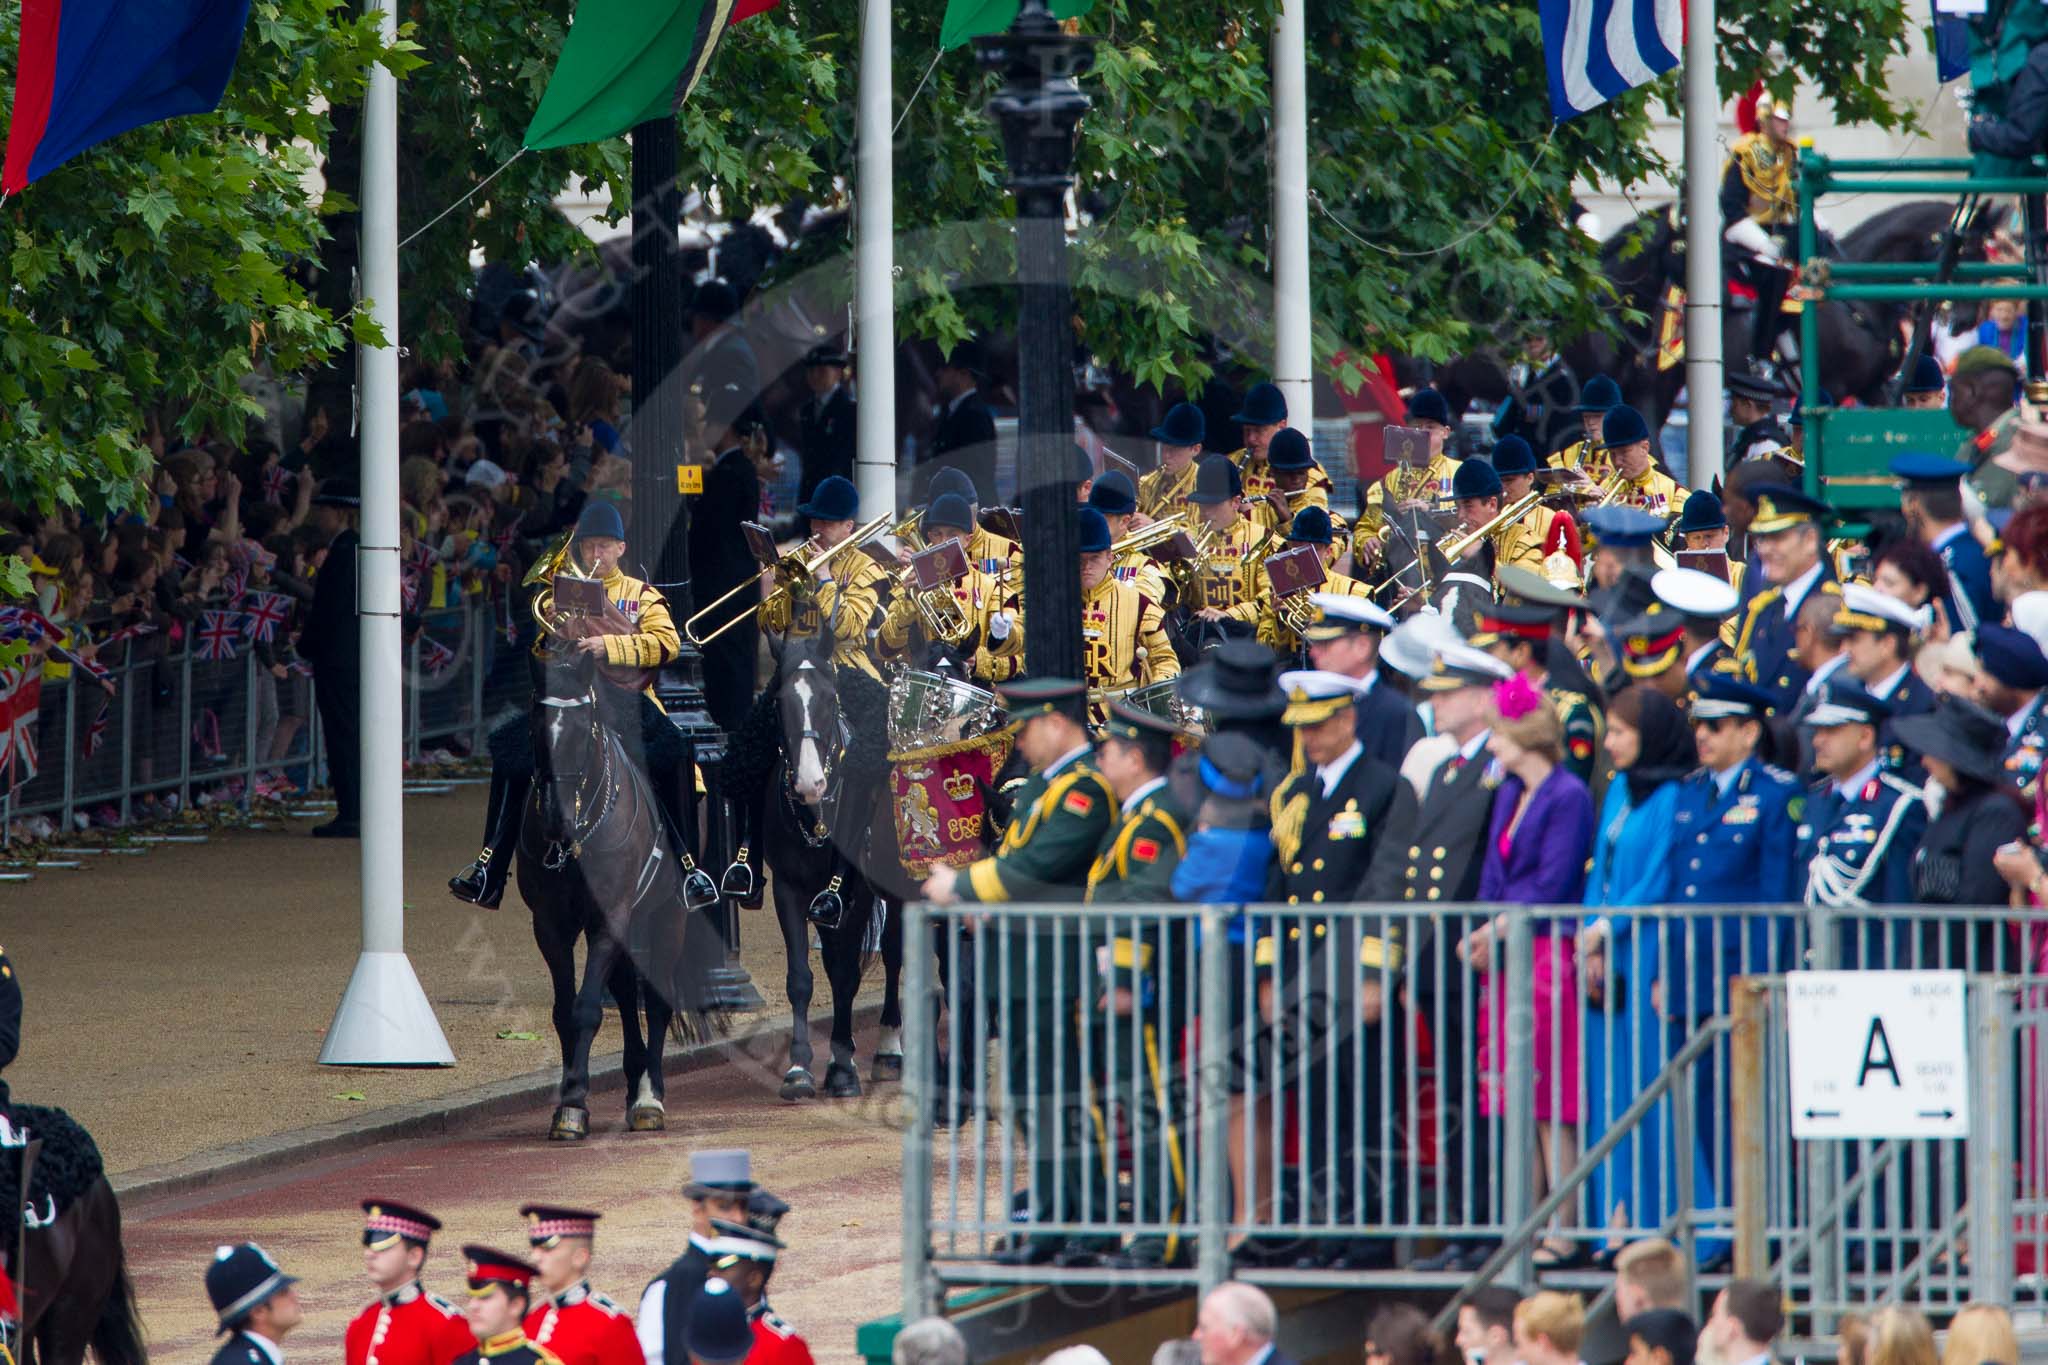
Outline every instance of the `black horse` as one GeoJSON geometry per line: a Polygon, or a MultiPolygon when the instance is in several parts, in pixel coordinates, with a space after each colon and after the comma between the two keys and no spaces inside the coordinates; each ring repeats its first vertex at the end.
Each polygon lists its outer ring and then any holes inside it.
{"type": "MultiPolygon", "coordinates": [[[[1618,335],[1600,331],[1572,340],[1563,349],[1563,356],[1581,378],[1604,372],[1617,379],[1627,402],[1643,413],[1655,431],[1671,410],[1686,377],[1682,365],[1658,369],[1658,338],[1667,315],[1668,290],[1685,286],[1684,225],[1674,205],[1648,211],[1603,241],[1601,251],[1602,271],[1615,289],[1619,305],[1642,319],[1620,321],[1618,335]]],[[[1885,401],[1883,387],[1905,358],[1901,324],[1910,314],[1907,304],[1827,301],[1818,305],[1821,383],[1836,398],[1854,397],[1868,405],[1885,401]]],[[[1832,255],[1855,262],[1933,262],[1942,256],[1956,207],[1943,201],[1913,201],[1880,211],[1841,238],[1832,255]]],[[[1972,214],[1959,231],[1959,260],[1983,261],[1988,240],[2004,224],[2005,208],[1987,204],[1972,214]]],[[[1731,374],[1748,368],[1751,331],[1748,318],[1731,308],[1723,313],[1723,356],[1731,374]]]]}
{"type": "Polygon", "coordinates": [[[902,929],[899,912],[908,891],[898,857],[892,808],[887,795],[885,750],[874,742],[886,734],[886,703],[873,679],[834,669],[830,626],[814,636],[791,638],[780,646],[775,683],[782,744],[756,799],[777,919],[785,947],[792,1026],[789,1060],[779,1091],[785,1100],[810,1099],[817,1094],[808,1011],[815,990],[809,943],[815,929],[831,997],[830,1060],[822,1086],[827,1097],[857,1097],[863,1088],[854,1061],[853,1006],[872,951],[880,949],[885,976],[881,1039],[874,1060],[875,1079],[900,1079],[902,929]],[[825,891],[836,897],[840,914],[831,913],[825,891]]]}
{"type": "Polygon", "coordinates": [[[607,991],[620,1009],[629,1128],[636,1132],[664,1128],[664,1038],[673,1025],[682,1039],[709,1033],[709,973],[723,958],[723,943],[709,919],[684,908],[678,852],[670,847],[652,786],[612,724],[601,715],[595,664],[588,655],[563,651],[536,658],[532,716],[537,767],[534,795],[522,821],[517,860],[518,890],[532,910],[535,936],[553,981],[553,1023],[561,1045],[563,1074],[549,1135],[554,1140],[579,1140],[588,1135],[589,1058],[607,991]],[[579,935],[588,945],[581,984],[575,978],[574,950],[579,935]]]}
{"type": "Polygon", "coordinates": [[[5,1126],[0,1128],[0,1207],[13,1207],[16,1222],[0,1236],[0,1246],[18,1301],[16,1357],[45,1365],[81,1365],[89,1352],[100,1365],[145,1365],[147,1358],[122,1241],[120,1208],[91,1135],[63,1110],[17,1103],[5,1107],[5,1126]],[[20,1179],[24,1147],[31,1166],[26,1197],[20,1179]]]}

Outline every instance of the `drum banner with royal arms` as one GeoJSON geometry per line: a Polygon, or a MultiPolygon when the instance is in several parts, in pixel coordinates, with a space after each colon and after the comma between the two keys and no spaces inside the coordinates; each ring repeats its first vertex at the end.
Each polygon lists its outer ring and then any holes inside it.
{"type": "Polygon", "coordinates": [[[1014,736],[1007,731],[890,753],[893,806],[902,865],[910,876],[923,879],[937,865],[964,867],[985,855],[983,837],[987,816],[983,791],[994,786],[995,776],[1008,760],[1014,736]]]}

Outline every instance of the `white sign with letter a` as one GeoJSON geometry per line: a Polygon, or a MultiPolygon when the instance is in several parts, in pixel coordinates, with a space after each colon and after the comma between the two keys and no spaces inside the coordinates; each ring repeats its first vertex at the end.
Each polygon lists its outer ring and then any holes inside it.
{"type": "Polygon", "coordinates": [[[1786,974],[1792,1136],[1804,1140],[1860,1138],[1965,1138],[1968,1134],[1968,1064],[1964,974],[1959,971],[1817,971],[1786,974]]]}

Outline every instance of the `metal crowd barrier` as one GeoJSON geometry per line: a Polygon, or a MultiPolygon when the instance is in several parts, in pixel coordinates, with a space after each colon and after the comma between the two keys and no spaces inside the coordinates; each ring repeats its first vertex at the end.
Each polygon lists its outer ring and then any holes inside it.
{"type": "Polygon", "coordinates": [[[1777,1278],[1826,1325],[1847,1309],[1906,1298],[1931,1309],[2042,1292],[2048,1253],[2048,924],[2006,908],[1635,907],[1624,910],[1415,905],[1206,906],[914,905],[906,914],[905,1314],[931,1312],[945,1284],[1066,1282],[1212,1285],[1231,1275],[1271,1284],[1533,1284],[1541,1241],[1595,1251],[1654,1234],[1677,1242],[1707,1277],[1735,1266],[1777,1278]],[[1824,968],[1956,968],[1968,974],[1972,1025],[1970,1141],[1792,1142],[1783,972],[1824,968]],[[1477,1244],[1480,1268],[1430,1274],[1405,1267],[1441,1244],[1477,1244]],[[1003,1252],[1036,1237],[1066,1244],[1062,1261],[1024,1264],[1003,1252]],[[1095,1257],[1166,1240],[1164,1265],[1115,1265],[1095,1257]]]}
{"type": "MultiPolygon", "coordinates": [[[[112,693],[74,668],[69,678],[44,679],[35,720],[35,775],[18,783],[11,768],[0,780],[0,841],[11,843],[19,819],[45,815],[60,832],[80,832],[85,825],[119,830],[137,828],[172,795],[181,810],[203,797],[248,810],[259,774],[282,772],[302,793],[326,783],[325,754],[312,678],[296,673],[282,679],[260,679],[255,655],[244,642],[233,659],[204,660],[190,631],[181,645],[155,656],[130,645],[129,660],[109,669],[112,693]],[[274,682],[280,715],[301,717],[286,754],[270,758],[272,708],[257,703],[259,684],[267,693],[274,682]]],[[[404,682],[405,754],[413,763],[452,741],[471,753],[482,752],[490,726],[522,704],[528,688],[524,643],[506,638],[500,604],[477,600],[422,615],[423,632],[408,647],[404,682]]]]}

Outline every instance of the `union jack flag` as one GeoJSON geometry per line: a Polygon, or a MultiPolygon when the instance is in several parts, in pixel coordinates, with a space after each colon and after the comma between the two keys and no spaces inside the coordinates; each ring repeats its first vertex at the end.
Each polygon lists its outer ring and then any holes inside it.
{"type": "Polygon", "coordinates": [[[428,637],[422,637],[420,644],[420,652],[419,657],[421,666],[428,675],[436,675],[445,671],[456,662],[456,653],[440,642],[428,637]]]}
{"type": "Polygon", "coordinates": [[[436,563],[438,557],[434,549],[424,540],[415,539],[412,546],[411,559],[413,568],[420,572],[430,571],[436,563]]]}
{"type": "Polygon", "coordinates": [[[142,621],[119,628],[109,634],[104,643],[108,645],[118,644],[154,633],[160,628],[152,622],[142,621]]]}
{"type": "Polygon", "coordinates": [[[418,570],[408,569],[401,574],[401,592],[404,611],[409,612],[415,610],[420,588],[420,576],[418,570]]]}
{"type": "Polygon", "coordinates": [[[237,605],[246,592],[248,574],[246,567],[238,566],[230,569],[223,579],[223,589],[229,606],[237,605]]]}
{"type": "Polygon", "coordinates": [[[289,596],[280,593],[250,592],[243,604],[243,624],[246,635],[250,640],[268,643],[274,638],[277,629],[287,619],[291,605],[289,596]]]}
{"type": "Polygon", "coordinates": [[[42,681],[40,667],[27,665],[0,671],[0,775],[4,775],[9,787],[17,787],[33,778],[38,770],[37,731],[42,681]]]}
{"type": "Polygon", "coordinates": [[[55,638],[62,633],[46,618],[32,608],[16,606],[0,608],[0,639],[21,639],[33,643],[55,638]]]}
{"type": "Polygon", "coordinates": [[[274,505],[282,506],[295,481],[295,476],[280,464],[269,465],[262,473],[262,491],[265,502],[274,505]]]}
{"type": "Polygon", "coordinates": [[[85,734],[82,747],[83,756],[88,759],[92,758],[104,742],[110,727],[111,699],[104,699],[96,715],[90,724],[85,734]]]}
{"type": "Polygon", "coordinates": [[[230,660],[236,657],[238,639],[241,634],[241,614],[233,611],[209,610],[203,612],[194,641],[195,657],[208,661],[230,660]]]}

